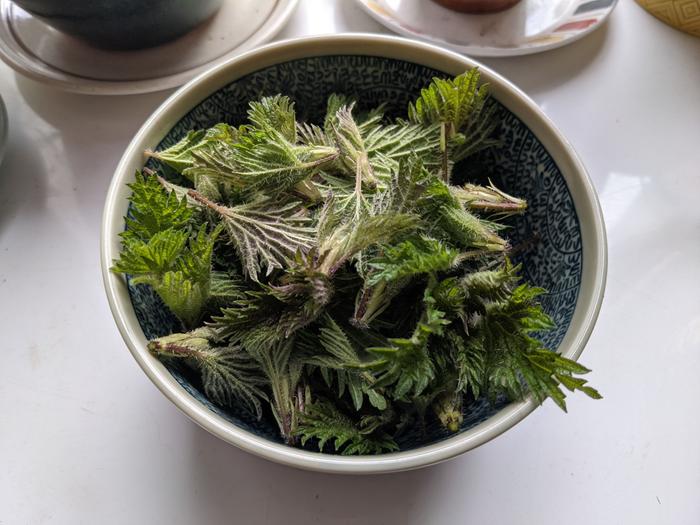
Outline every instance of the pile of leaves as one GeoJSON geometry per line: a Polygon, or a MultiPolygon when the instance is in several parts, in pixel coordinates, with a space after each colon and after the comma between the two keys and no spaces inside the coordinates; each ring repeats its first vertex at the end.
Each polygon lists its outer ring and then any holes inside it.
{"type": "Polygon", "coordinates": [[[193,131],[173,147],[148,154],[161,164],[161,174],[148,170],[135,176],[120,258],[114,262],[113,271],[129,275],[133,283],[151,286],[181,323],[182,331],[150,341],[149,350],[161,359],[181,361],[201,376],[201,388],[214,403],[241,408],[255,418],[274,417],[285,442],[345,454],[374,454],[397,450],[401,434],[433,420],[455,433],[462,422],[465,403],[479,396],[521,398],[529,391],[539,403],[549,396],[565,410],[565,389],[600,397],[580,376],[588,369],[543,347],[533,334],[553,326],[536,299],[545,291],[522,282],[508,256],[510,248],[501,220],[508,215],[526,212],[526,203],[492,186],[451,185],[452,165],[493,144],[497,123],[476,69],[452,79],[435,79],[408,108],[407,119],[388,119],[381,108],[357,115],[353,99],[331,95],[323,123],[297,123],[293,101],[281,94],[249,103],[249,123],[236,128],[222,123],[208,130],[193,131]]]}

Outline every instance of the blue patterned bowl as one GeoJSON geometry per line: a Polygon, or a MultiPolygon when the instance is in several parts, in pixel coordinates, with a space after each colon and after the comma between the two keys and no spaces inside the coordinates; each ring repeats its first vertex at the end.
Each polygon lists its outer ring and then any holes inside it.
{"type": "MultiPolygon", "coordinates": [[[[149,118],[128,147],[116,171],[106,201],[102,233],[102,268],[108,299],[117,324],[134,357],[156,386],[193,420],[217,436],[255,454],[289,465],[320,471],[362,473],[385,472],[416,468],[441,461],[480,445],[516,424],[537,406],[531,399],[512,403],[502,400],[493,405],[482,398],[466,407],[462,429],[452,436],[437,427],[403,441],[400,452],[378,456],[345,457],[291,448],[280,442],[274,421],[252,421],[241,412],[216,407],[176,369],[169,369],[147,352],[147,339],[169,333],[176,327],[175,321],[148,287],[136,286],[109,272],[110,263],[119,253],[119,232],[123,230],[129,192],[126,184],[133,180],[135,170],[144,167],[143,151],[173,144],[191,129],[208,127],[222,121],[237,125],[245,120],[248,100],[281,92],[295,99],[301,118],[318,119],[323,113],[327,96],[334,91],[358,96],[369,108],[385,101],[389,111],[403,116],[408,103],[435,76],[454,76],[478,64],[464,57],[432,46],[394,37],[362,35],[341,35],[300,39],[274,44],[241,56],[210,70],[176,92],[149,118]]],[[[482,78],[491,85],[492,97],[502,123],[500,131],[502,145],[484,153],[471,164],[473,173],[460,174],[466,178],[489,177],[509,193],[526,198],[530,204],[529,212],[516,220],[509,235],[513,245],[539,239],[519,256],[527,281],[550,290],[543,300],[544,307],[557,323],[557,328],[543,336],[546,344],[570,358],[578,358],[593,328],[603,296],[606,271],[606,239],[601,211],[591,182],[570,145],[528,97],[503,78],[481,65],[482,78]]]]}

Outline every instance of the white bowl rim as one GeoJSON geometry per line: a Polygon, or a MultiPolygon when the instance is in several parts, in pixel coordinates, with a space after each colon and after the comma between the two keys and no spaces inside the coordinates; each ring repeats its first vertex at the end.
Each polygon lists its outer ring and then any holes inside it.
{"type": "Polygon", "coordinates": [[[137,320],[124,279],[109,271],[112,260],[119,254],[118,234],[123,228],[123,217],[126,213],[128,192],[125,184],[132,179],[135,169],[143,166],[143,149],[156,146],[176,122],[207,96],[242,76],[271,65],[312,56],[335,55],[371,55],[413,62],[453,74],[478,65],[494,97],[527,124],[553,158],[565,178],[574,202],[581,228],[584,254],[581,287],[572,321],[559,349],[567,358],[578,358],[590,336],[603,300],[607,270],[607,243],[602,211],[590,178],[572,146],[530,98],[506,79],[474,60],[430,44],[393,36],[357,33],[297,38],[276,42],[235,57],[196,77],[173,94],[155,110],[136,134],[122,156],[109,187],[104,208],[100,243],[102,275],[109,304],[119,331],[136,361],[158,389],[192,420],[219,438],[251,453],[282,464],[315,471],[333,473],[385,473],[419,468],[446,460],[481,445],[506,431],[533,411],[537,405],[531,397],[509,404],[485,421],[458,435],[415,449],[377,456],[339,456],[303,450],[270,441],[238,427],[211,411],[189,394],[160,362],[147,351],[145,337],[137,320]]]}

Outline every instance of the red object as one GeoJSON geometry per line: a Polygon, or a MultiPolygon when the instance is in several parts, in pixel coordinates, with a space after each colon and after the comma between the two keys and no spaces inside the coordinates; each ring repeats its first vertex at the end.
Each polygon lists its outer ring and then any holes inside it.
{"type": "Polygon", "coordinates": [[[435,2],[449,9],[466,13],[480,14],[501,11],[509,8],[520,2],[520,0],[432,0],[435,2]]]}
{"type": "Polygon", "coordinates": [[[597,22],[597,19],[588,19],[567,23],[562,25],[555,29],[555,32],[558,32],[574,30],[580,30],[585,29],[597,22]]]}

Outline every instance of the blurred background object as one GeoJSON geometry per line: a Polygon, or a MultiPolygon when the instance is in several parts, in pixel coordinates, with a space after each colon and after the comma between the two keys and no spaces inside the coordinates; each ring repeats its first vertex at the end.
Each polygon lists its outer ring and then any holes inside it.
{"type": "Polygon", "coordinates": [[[8,130],[8,117],[7,112],[2,98],[0,95],[0,163],[1,165],[4,154],[6,144],[7,140],[8,130]]]}
{"type": "Polygon", "coordinates": [[[564,46],[586,36],[602,26],[617,4],[617,0],[407,0],[356,0],[357,4],[376,20],[394,32],[413,38],[424,40],[470,56],[495,57],[515,56],[536,53],[564,46]]]}
{"type": "MultiPolygon", "coordinates": [[[[144,44],[143,38],[154,38],[146,34],[168,25],[169,13],[163,13],[163,21],[153,18],[160,9],[155,4],[177,6],[182,0],[147,0],[137,4],[144,20],[138,19],[138,25],[148,20],[151,26],[121,30],[116,27],[109,41],[118,37],[119,31],[134,32],[135,41],[127,42],[119,50],[98,47],[81,38],[77,38],[55,28],[55,23],[24,10],[17,1],[0,0],[0,59],[21,74],[48,85],[69,91],[89,94],[116,95],[143,93],[169,89],[183,84],[205,70],[233,56],[265,43],[283,27],[298,4],[298,0],[213,0],[184,2],[194,11],[189,13],[189,20],[199,19],[205,4],[216,10],[211,17],[181,36],[156,46],[136,49],[126,49],[127,45],[144,44]],[[144,14],[148,8],[154,11],[148,15],[144,14]]],[[[86,1],[32,0],[21,0],[21,5],[33,6],[37,3],[66,6],[65,15],[76,16],[82,4],[86,10],[95,9],[98,4],[111,3],[104,0],[86,1]]],[[[113,0],[113,5],[137,5],[136,0],[113,0]]],[[[84,30],[93,27],[93,21],[86,20],[84,30]]],[[[125,10],[124,21],[130,17],[125,10]]]]}
{"type": "Polygon", "coordinates": [[[136,49],[155,46],[174,39],[188,32],[211,16],[220,8],[222,0],[61,0],[13,0],[17,5],[59,30],[84,40],[95,46],[111,49],[136,49]]]}
{"type": "Polygon", "coordinates": [[[636,0],[641,6],[657,18],[677,29],[696,36],[700,36],[700,0],[636,0]]]}
{"type": "Polygon", "coordinates": [[[522,0],[432,0],[447,8],[466,13],[475,13],[479,14],[484,13],[489,13],[501,11],[510,8],[522,0]]]}

